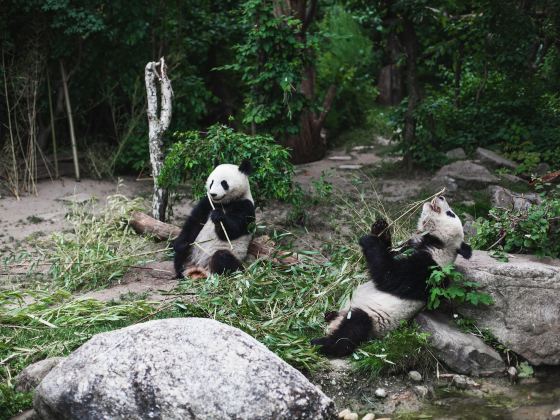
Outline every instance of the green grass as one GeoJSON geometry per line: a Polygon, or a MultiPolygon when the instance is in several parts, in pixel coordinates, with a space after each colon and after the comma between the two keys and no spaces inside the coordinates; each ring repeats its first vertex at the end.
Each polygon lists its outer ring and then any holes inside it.
{"type": "Polygon", "coordinates": [[[431,369],[437,361],[430,350],[430,346],[428,343],[429,334],[420,332],[417,324],[402,322],[400,327],[390,333],[381,340],[374,340],[364,345],[354,353],[354,363],[358,371],[367,374],[372,377],[376,377],[382,374],[384,375],[405,373],[412,369],[420,371],[426,371],[431,369]]]}

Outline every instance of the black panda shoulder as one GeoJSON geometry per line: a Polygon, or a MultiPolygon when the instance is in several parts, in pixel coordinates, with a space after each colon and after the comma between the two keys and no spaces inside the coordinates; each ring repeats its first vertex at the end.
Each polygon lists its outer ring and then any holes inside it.
{"type": "Polygon", "coordinates": [[[231,213],[241,216],[251,217],[255,218],[255,208],[254,204],[251,200],[247,199],[239,199],[241,200],[236,200],[228,203],[224,205],[224,208],[228,214],[233,214],[231,213]]]}

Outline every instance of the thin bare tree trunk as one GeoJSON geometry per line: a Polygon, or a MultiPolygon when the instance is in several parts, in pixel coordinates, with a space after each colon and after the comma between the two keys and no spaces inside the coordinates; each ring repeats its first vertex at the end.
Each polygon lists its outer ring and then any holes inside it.
{"type": "Polygon", "coordinates": [[[50,78],[48,70],[47,71],[47,81],[48,95],[49,111],[50,119],[51,131],[53,150],[53,156],[55,172],[55,179],[59,179],[59,174],[58,159],[56,138],[55,125],[55,121],[52,102],[52,93],[51,89],[50,78]]]}
{"type": "Polygon", "coordinates": [[[61,73],[64,92],[70,134],[74,164],[76,182],[80,182],[80,172],[78,158],[76,139],[74,130],[73,117],[70,99],[68,90],[67,77],[62,60],[60,60],[60,69],[61,73]]]}
{"type": "Polygon", "coordinates": [[[154,183],[152,210],[153,217],[158,220],[165,221],[168,198],[168,193],[167,189],[158,186],[157,179],[162,169],[164,157],[162,149],[163,143],[163,135],[170,125],[172,112],[172,99],[173,93],[170,80],[167,75],[167,68],[163,57],[157,62],[149,62],[145,68],[145,80],[147,95],[147,111],[149,127],[149,142],[150,158],[154,183]],[[161,94],[159,110],[158,116],[158,92],[156,84],[156,76],[159,81],[161,94]]]}

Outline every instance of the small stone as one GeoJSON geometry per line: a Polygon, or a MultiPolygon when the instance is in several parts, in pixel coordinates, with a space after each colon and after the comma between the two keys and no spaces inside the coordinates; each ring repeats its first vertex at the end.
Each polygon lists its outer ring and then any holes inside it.
{"type": "Polygon", "coordinates": [[[335,161],[349,161],[353,159],[352,156],[347,156],[347,155],[345,156],[332,156],[328,157],[328,160],[335,161]]]}
{"type": "Polygon", "coordinates": [[[385,146],[389,146],[391,142],[391,140],[387,138],[380,136],[376,136],[376,142],[380,145],[385,146]]]}
{"type": "Polygon", "coordinates": [[[466,159],[466,154],[463,148],[459,147],[459,148],[452,149],[446,152],[446,157],[449,159],[453,160],[457,160],[466,159]]]}
{"type": "Polygon", "coordinates": [[[514,366],[510,366],[507,370],[508,375],[512,381],[516,379],[518,374],[517,370],[514,366]]]}
{"type": "Polygon", "coordinates": [[[538,176],[542,176],[548,173],[551,169],[549,164],[542,162],[538,164],[535,170],[535,171],[538,176]]]}
{"type": "Polygon", "coordinates": [[[362,168],[364,166],[357,164],[348,164],[346,165],[340,165],[339,164],[338,169],[345,170],[358,170],[362,168]]]}
{"type": "Polygon", "coordinates": [[[480,385],[469,377],[462,375],[454,375],[452,379],[452,385],[454,386],[458,389],[467,389],[479,387],[480,385]]]}
{"type": "Polygon", "coordinates": [[[413,381],[415,382],[419,382],[422,381],[422,375],[417,371],[410,371],[408,374],[409,378],[413,381]]]}
{"type": "Polygon", "coordinates": [[[375,414],[371,413],[367,413],[362,419],[363,420],[374,420],[375,418],[375,414]]]}
{"type": "Polygon", "coordinates": [[[385,389],[381,388],[377,388],[374,393],[376,397],[381,398],[385,398],[387,395],[387,393],[385,389]]]}
{"type": "Polygon", "coordinates": [[[89,194],[84,193],[80,193],[72,195],[68,196],[59,198],[58,200],[64,202],[68,204],[84,204],[91,201],[97,199],[89,194]]]}
{"type": "Polygon", "coordinates": [[[554,417],[560,416],[560,408],[558,409],[557,409],[551,412],[551,416],[554,417]]]}
{"type": "Polygon", "coordinates": [[[345,420],[358,420],[359,417],[357,413],[353,412],[349,414],[345,417],[345,420]]]}
{"type": "Polygon", "coordinates": [[[345,409],[340,412],[339,411],[338,417],[342,419],[344,419],[347,415],[351,414],[351,411],[349,409],[345,409]]]}
{"type": "Polygon", "coordinates": [[[418,385],[413,388],[416,395],[420,398],[426,398],[430,393],[430,391],[428,387],[424,385],[418,385]]]}

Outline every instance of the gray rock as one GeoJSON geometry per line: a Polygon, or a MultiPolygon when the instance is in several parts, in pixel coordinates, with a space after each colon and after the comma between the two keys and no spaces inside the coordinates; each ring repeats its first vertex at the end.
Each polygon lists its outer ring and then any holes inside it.
{"type": "Polygon", "coordinates": [[[504,173],[499,175],[500,178],[511,183],[518,184],[527,184],[529,183],[525,180],[515,175],[511,174],[504,173]]]}
{"type": "Polygon", "coordinates": [[[372,145],[361,145],[357,146],[352,147],[352,151],[357,152],[365,152],[370,150],[374,148],[373,147],[372,145]]]}
{"type": "Polygon", "coordinates": [[[505,370],[505,365],[498,353],[479,338],[471,334],[464,333],[452,324],[445,315],[438,313],[419,313],[415,320],[420,326],[421,330],[430,334],[429,341],[436,353],[437,357],[455,372],[475,376],[488,376],[502,374],[505,370]]]}
{"type": "Polygon", "coordinates": [[[456,181],[452,177],[441,175],[443,176],[436,175],[430,181],[433,186],[435,191],[439,191],[443,186],[446,189],[445,194],[448,195],[452,194],[458,191],[458,186],[456,181]]]}
{"type": "Polygon", "coordinates": [[[375,139],[378,144],[384,146],[389,146],[391,143],[391,139],[381,136],[376,136],[375,139]]]}
{"type": "Polygon", "coordinates": [[[452,149],[446,152],[446,156],[448,159],[455,160],[461,160],[466,159],[467,156],[463,148],[459,147],[458,148],[452,149]]]}
{"type": "Polygon", "coordinates": [[[537,205],[541,203],[542,199],[538,194],[532,193],[521,194],[515,193],[503,187],[494,185],[489,187],[489,191],[491,199],[491,204],[495,207],[500,207],[508,209],[512,209],[518,211],[525,211],[532,205],[537,205]]]}
{"type": "Polygon", "coordinates": [[[468,240],[473,237],[477,234],[476,222],[473,220],[468,220],[468,219],[464,221],[463,225],[463,229],[466,240],[468,240]]]}
{"type": "Polygon", "coordinates": [[[447,177],[452,178],[459,188],[467,188],[478,189],[486,187],[489,184],[495,183],[499,181],[497,177],[488,171],[485,167],[468,160],[457,161],[442,167],[435,175],[432,181],[436,182],[447,177]]]}
{"type": "Polygon", "coordinates": [[[416,395],[420,398],[426,398],[430,396],[431,396],[432,392],[431,391],[427,386],[423,385],[417,385],[413,387],[413,389],[416,395]]]}
{"type": "Polygon", "coordinates": [[[465,389],[470,389],[479,387],[480,385],[469,377],[461,375],[454,375],[451,384],[458,389],[464,390],[465,389]]]}
{"type": "Polygon", "coordinates": [[[15,387],[17,392],[28,392],[34,390],[48,373],[64,359],[63,357],[51,357],[32,364],[28,366],[15,377],[15,387]]]}
{"type": "Polygon", "coordinates": [[[507,370],[508,375],[511,381],[513,382],[517,380],[518,374],[517,370],[514,366],[510,366],[507,370]]]}
{"type": "Polygon", "coordinates": [[[535,170],[535,172],[538,176],[542,176],[546,174],[551,171],[551,169],[550,165],[544,162],[542,162],[538,164],[535,170]]]}
{"type": "Polygon", "coordinates": [[[518,165],[514,162],[490,150],[480,147],[476,149],[476,157],[485,164],[497,168],[504,168],[515,169],[518,165]]]}
{"type": "Polygon", "coordinates": [[[421,382],[422,380],[422,375],[417,371],[409,371],[408,376],[412,381],[417,382],[421,382]]]}
{"type": "Polygon", "coordinates": [[[540,259],[527,255],[509,255],[509,262],[501,262],[491,258],[485,251],[475,251],[470,261],[460,258],[456,260],[457,269],[463,273],[468,280],[476,281],[481,285],[480,291],[488,293],[494,298],[494,304],[489,306],[478,306],[466,305],[458,308],[459,313],[474,320],[480,328],[488,328],[499,342],[526,359],[533,365],[560,365],[560,307],[558,295],[560,288],[560,260],[552,259],[540,259]]]}
{"type": "Polygon", "coordinates": [[[387,397],[387,393],[385,389],[381,388],[377,388],[374,393],[376,397],[381,398],[385,398],[387,397]]]}
{"type": "Polygon", "coordinates": [[[334,403],[305,378],[301,373],[286,363],[260,343],[242,331],[211,319],[191,318],[178,318],[146,322],[115,331],[96,335],[50,372],[36,389],[34,407],[42,419],[107,419],[111,418],[134,419],[160,418],[175,419],[211,418],[220,419],[332,418],[335,414],[334,403]]]}

